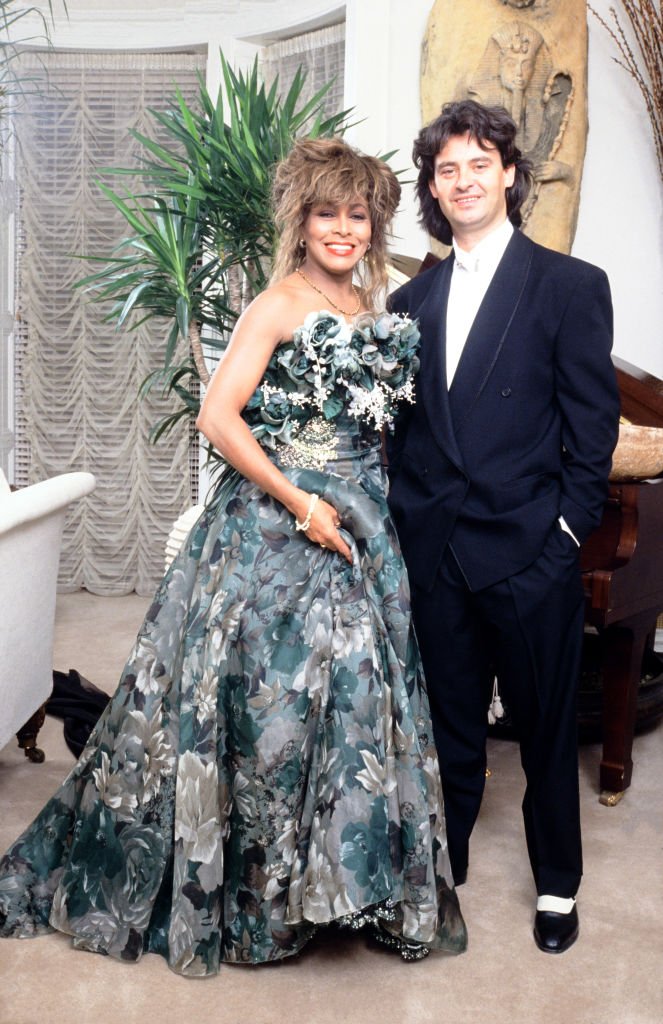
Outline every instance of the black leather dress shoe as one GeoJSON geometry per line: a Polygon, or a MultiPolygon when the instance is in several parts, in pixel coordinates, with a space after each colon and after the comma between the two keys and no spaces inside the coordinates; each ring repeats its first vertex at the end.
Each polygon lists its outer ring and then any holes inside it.
{"type": "Polygon", "coordinates": [[[577,939],[579,932],[579,922],[577,908],[575,905],[569,913],[561,913],[549,911],[537,911],[535,916],[534,937],[538,948],[545,952],[557,954],[566,951],[577,939]]]}

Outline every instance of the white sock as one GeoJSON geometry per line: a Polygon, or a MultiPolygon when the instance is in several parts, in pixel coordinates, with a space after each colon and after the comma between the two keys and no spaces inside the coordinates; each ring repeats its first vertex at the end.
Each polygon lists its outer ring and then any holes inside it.
{"type": "Polygon", "coordinates": [[[536,911],[552,912],[566,914],[571,912],[575,904],[575,898],[565,898],[549,895],[540,895],[537,900],[536,911]]]}

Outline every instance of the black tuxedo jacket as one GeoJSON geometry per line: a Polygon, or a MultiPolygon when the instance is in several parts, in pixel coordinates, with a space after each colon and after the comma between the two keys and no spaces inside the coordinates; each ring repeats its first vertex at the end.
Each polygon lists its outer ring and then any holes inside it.
{"type": "Polygon", "coordinates": [[[472,325],[450,389],[446,382],[446,312],[454,254],[406,284],[390,297],[390,309],[418,319],[421,333],[421,366],[416,385],[416,405],[404,408],[387,443],[390,483],[389,501],[411,580],[423,589],[431,588],[446,548],[449,544],[472,590],[478,590],[520,571],[537,558],[554,523],[562,515],[580,543],[600,522],[618,427],[619,397],[611,359],[612,311],[608,279],[600,268],[542,247],[515,230],[472,325]]]}

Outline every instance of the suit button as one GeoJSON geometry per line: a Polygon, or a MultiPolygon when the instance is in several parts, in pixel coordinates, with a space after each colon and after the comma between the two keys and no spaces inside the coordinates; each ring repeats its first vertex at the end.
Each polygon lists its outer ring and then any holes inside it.
{"type": "Polygon", "coordinates": [[[511,388],[509,387],[504,387],[501,391],[502,398],[503,397],[509,397],[511,394],[511,388]]]}

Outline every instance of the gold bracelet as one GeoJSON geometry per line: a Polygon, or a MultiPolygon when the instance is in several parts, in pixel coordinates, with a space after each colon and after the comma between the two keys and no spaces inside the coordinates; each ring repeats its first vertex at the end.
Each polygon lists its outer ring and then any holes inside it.
{"type": "Polygon", "coordinates": [[[312,493],[309,499],[309,503],[307,513],[305,519],[301,522],[295,518],[295,526],[296,530],[305,532],[310,528],[313,513],[320,496],[316,493],[312,493]]]}

